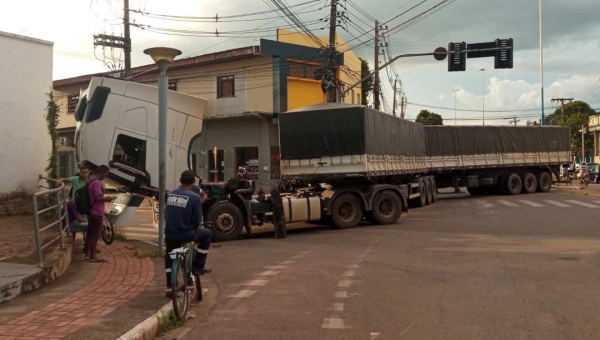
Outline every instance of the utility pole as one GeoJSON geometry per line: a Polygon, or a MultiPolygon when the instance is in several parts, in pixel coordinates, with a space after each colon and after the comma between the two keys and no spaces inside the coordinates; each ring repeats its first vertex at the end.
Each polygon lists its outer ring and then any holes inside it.
{"type": "Polygon", "coordinates": [[[379,73],[378,69],[379,65],[379,52],[380,54],[379,45],[379,22],[375,20],[374,41],[375,50],[374,61],[376,71],[374,75],[374,85],[373,89],[374,109],[379,111],[380,107],[380,100],[379,77],[379,73]]]}
{"type": "Polygon", "coordinates": [[[581,130],[581,135],[582,139],[581,143],[582,143],[581,149],[582,155],[581,159],[580,164],[584,164],[583,163],[585,159],[585,152],[584,154],[585,148],[585,127],[586,126],[582,125],[581,130]]]}
{"type": "Polygon", "coordinates": [[[131,41],[130,32],[129,9],[129,0],[124,0],[124,38],[126,42],[124,49],[124,64],[125,62],[124,69],[124,74],[125,80],[131,76],[131,41]]]}
{"type": "Polygon", "coordinates": [[[112,36],[114,35],[98,34],[93,36],[94,40],[94,46],[100,46],[114,48],[118,48],[123,49],[125,62],[124,65],[124,71],[120,78],[124,78],[125,79],[131,76],[131,42],[130,33],[129,10],[129,0],[124,0],[124,37],[112,36]]]}
{"type": "Polygon", "coordinates": [[[337,76],[336,67],[336,53],[337,53],[335,44],[336,40],[337,12],[337,8],[338,0],[331,0],[331,4],[329,24],[330,24],[329,39],[328,64],[328,69],[326,73],[326,76],[323,80],[326,85],[327,102],[331,103],[336,101],[337,76]]]}
{"type": "Polygon", "coordinates": [[[544,98],[544,77],[543,54],[543,37],[542,14],[542,0],[538,0],[539,23],[539,48],[540,70],[541,94],[541,108],[542,110],[540,122],[542,126],[547,124],[545,122],[544,98]]]}
{"type": "Polygon", "coordinates": [[[552,97],[551,102],[561,102],[561,115],[563,119],[565,118],[564,107],[565,103],[563,102],[568,101],[569,101],[569,103],[575,99],[573,98],[553,98],[552,97]]]}
{"type": "Polygon", "coordinates": [[[393,100],[393,115],[396,116],[396,102],[397,92],[397,88],[396,83],[397,85],[397,79],[394,80],[393,93],[394,93],[393,100]]]}
{"type": "Polygon", "coordinates": [[[455,120],[455,125],[457,125],[457,116],[456,99],[458,89],[453,89],[454,95],[454,104],[455,108],[454,106],[455,120]]]}
{"type": "Polygon", "coordinates": [[[403,95],[401,98],[401,118],[404,119],[405,117],[405,107],[406,99],[403,95]]]}
{"type": "Polygon", "coordinates": [[[482,106],[483,124],[485,127],[485,98],[484,73],[485,69],[483,68],[478,71],[481,71],[482,75],[482,106]]]}
{"type": "Polygon", "coordinates": [[[513,116],[511,123],[510,121],[509,124],[513,124],[515,127],[519,121],[520,123],[520,120],[517,120],[516,116],[513,116]]]}

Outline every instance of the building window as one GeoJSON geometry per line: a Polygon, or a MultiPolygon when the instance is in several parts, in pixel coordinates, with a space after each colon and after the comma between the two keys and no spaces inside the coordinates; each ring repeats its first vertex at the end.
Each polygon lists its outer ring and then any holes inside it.
{"type": "Polygon", "coordinates": [[[289,62],[288,74],[287,75],[291,77],[303,78],[312,79],[316,79],[316,75],[318,76],[322,69],[322,66],[318,65],[305,64],[294,62],[289,62]]]}
{"type": "Polygon", "coordinates": [[[170,81],[168,84],[168,90],[175,91],[177,91],[177,81],[170,81]]]}
{"type": "Polygon", "coordinates": [[[280,151],[279,146],[271,146],[270,150],[271,152],[270,169],[270,178],[273,179],[279,179],[280,177],[280,151]]]}
{"type": "Polygon", "coordinates": [[[59,152],[58,156],[59,158],[59,177],[70,177],[75,174],[75,170],[74,155],[72,151],[65,152],[59,152]]]}
{"type": "Polygon", "coordinates": [[[259,159],[258,157],[259,151],[258,147],[239,147],[235,149],[236,165],[236,173],[240,173],[240,171],[243,167],[243,172],[245,172],[245,178],[248,179],[257,180],[259,176],[259,159]]]}
{"type": "Polygon", "coordinates": [[[67,106],[67,112],[68,114],[72,114],[75,113],[79,99],[79,94],[72,94],[67,96],[68,101],[67,106]]]}
{"type": "Polygon", "coordinates": [[[121,134],[117,138],[112,160],[119,163],[141,170],[145,170],[146,152],[146,141],[126,135],[121,134]]]}
{"type": "Polygon", "coordinates": [[[223,98],[234,97],[235,95],[235,80],[233,75],[229,76],[223,76],[217,77],[217,98],[223,98]]]}

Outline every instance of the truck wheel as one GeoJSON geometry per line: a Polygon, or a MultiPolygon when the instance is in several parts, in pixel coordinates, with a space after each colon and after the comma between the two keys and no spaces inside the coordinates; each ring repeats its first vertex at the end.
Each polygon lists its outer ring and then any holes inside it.
{"type": "Polygon", "coordinates": [[[426,185],[424,181],[423,180],[419,180],[419,192],[420,196],[417,201],[417,206],[422,207],[424,207],[427,203],[427,194],[426,185]]]}
{"type": "Polygon", "coordinates": [[[426,188],[426,204],[429,205],[433,202],[432,186],[430,181],[429,180],[425,180],[426,188]]]}
{"type": "Polygon", "coordinates": [[[522,185],[522,193],[534,193],[537,189],[537,180],[535,176],[531,173],[526,173],[519,176],[521,177],[522,185]]]}
{"type": "Polygon", "coordinates": [[[332,206],[332,219],[334,226],[340,229],[356,227],[362,218],[362,208],[357,198],[352,194],[343,194],[336,198],[332,206]]]}
{"type": "Polygon", "coordinates": [[[206,220],[213,223],[210,228],[213,234],[212,238],[215,241],[228,241],[238,239],[243,229],[243,218],[241,213],[237,206],[230,202],[221,202],[213,205],[209,210],[206,217],[206,220]]]}
{"type": "Polygon", "coordinates": [[[522,189],[522,183],[521,179],[518,174],[513,173],[508,176],[505,181],[506,189],[507,194],[513,195],[517,195],[521,193],[522,189]]]}
{"type": "Polygon", "coordinates": [[[540,192],[546,192],[550,191],[552,183],[551,177],[549,173],[545,172],[543,172],[538,174],[537,179],[537,191],[540,192]]]}
{"type": "Polygon", "coordinates": [[[430,177],[429,182],[431,183],[432,193],[432,203],[435,203],[437,200],[437,186],[434,177],[430,177]]]}
{"type": "Polygon", "coordinates": [[[398,221],[401,215],[402,211],[402,203],[398,195],[390,191],[385,191],[377,196],[373,204],[373,216],[376,221],[381,224],[392,224],[398,221]]]}

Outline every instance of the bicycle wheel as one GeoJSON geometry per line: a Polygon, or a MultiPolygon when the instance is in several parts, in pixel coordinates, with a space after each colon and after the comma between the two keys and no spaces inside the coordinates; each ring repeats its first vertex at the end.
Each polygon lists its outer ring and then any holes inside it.
{"type": "Polygon", "coordinates": [[[187,313],[188,305],[189,292],[187,289],[187,280],[185,270],[185,261],[183,257],[179,257],[174,260],[172,268],[173,275],[171,281],[172,296],[173,310],[176,317],[180,320],[184,321],[187,313]]]}
{"type": "Polygon", "coordinates": [[[202,301],[203,297],[202,287],[200,277],[200,275],[194,274],[193,276],[194,278],[196,294],[196,300],[198,301],[202,301]]]}
{"type": "Polygon", "coordinates": [[[109,245],[113,243],[114,239],[114,228],[112,222],[105,216],[103,220],[103,224],[101,236],[106,245],[109,245]]]}

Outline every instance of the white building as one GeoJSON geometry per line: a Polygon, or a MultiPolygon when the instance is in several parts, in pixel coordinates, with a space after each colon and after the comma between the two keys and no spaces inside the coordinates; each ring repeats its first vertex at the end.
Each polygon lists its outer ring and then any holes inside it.
{"type": "Polygon", "coordinates": [[[0,116],[2,120],[0,124],[0,196],[16,191],[25,190],[29,192],[37,190],[38,174],[44,174],[51,151],[51,142],[47,130],[45,117],[47,97],[47,93],[52,89],[53,43],[23,36],[0,32],[0,73],[2,77],[0,84],[0,116]]]}

